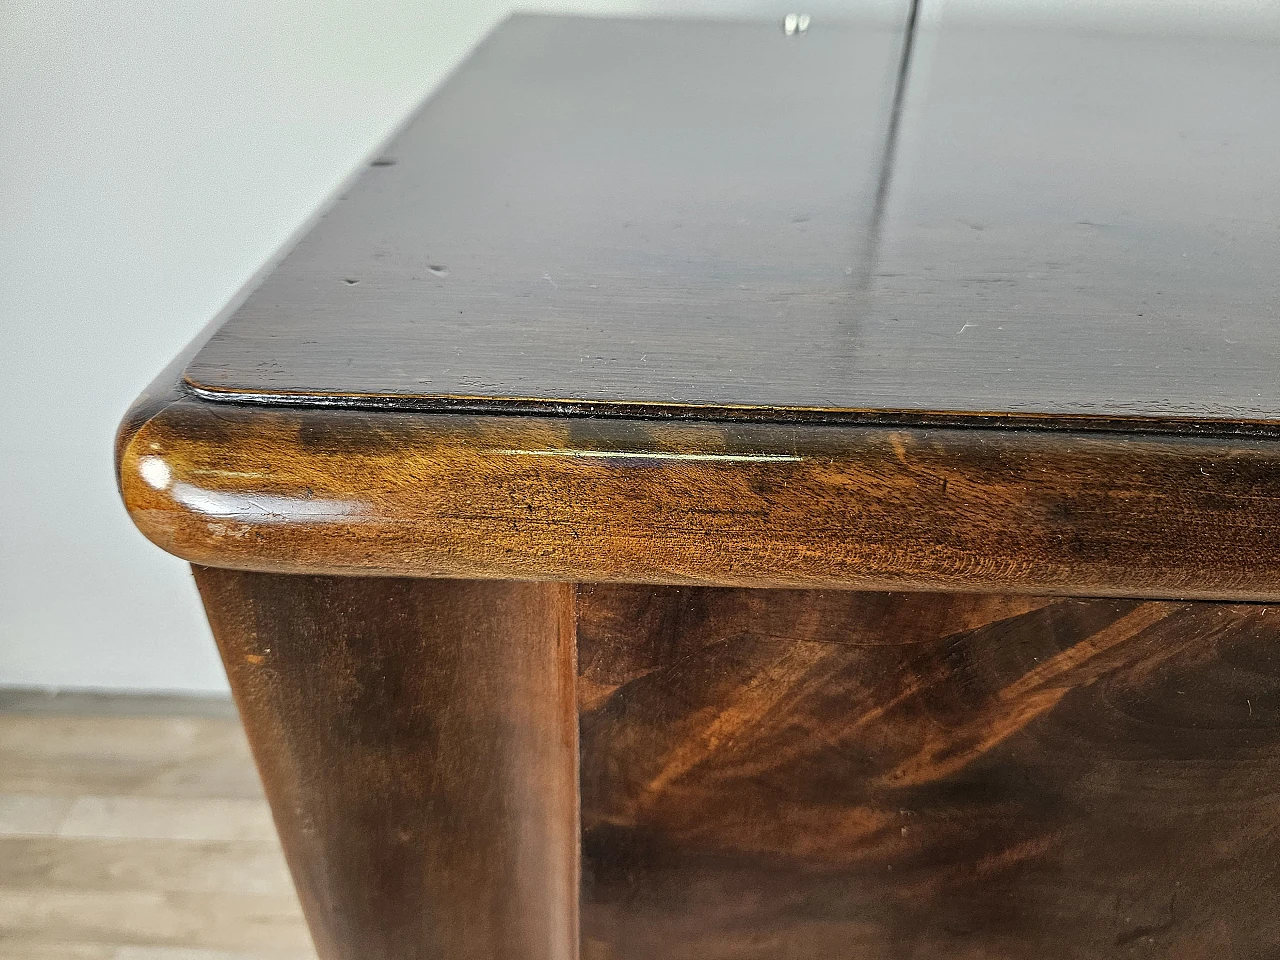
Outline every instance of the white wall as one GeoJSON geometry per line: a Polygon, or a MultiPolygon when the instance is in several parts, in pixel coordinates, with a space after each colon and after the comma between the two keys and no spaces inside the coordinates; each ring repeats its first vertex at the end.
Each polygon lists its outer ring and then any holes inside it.
{"type": "Polygon", "coordinates": [[[260,0],[184,0],[180,3],[115,3],[102,0],[4,0],[0,28],[0,464],[0,683],[24,685],[221,690],[225,681],[185,565],[155,549],[134,531],[115,495],[111,451],[114,428],[133,397],[201,327],[347,173],[505,12],[499,0],[464,3],[264,2],[260,0]]]}
{"type": "MultiPolygon", "coordinates": [[[[128,522],[115,494],[111,449],[114,428],[130,401],[399,120],[510,7],[506,0],[462,0],[458,3],[354,0],[185,0],[175,3],[98,0],[4,0],[0,7],[0,494],[0,685],[201,691],[226,688],[186,567],[147,544],[128,522]]],[[[1275,0],[1096,0],[950,0],[951,10],[1075,20],[1110,19],[1136,29],[1202,27],[1210,9],[1216,29],[1275,30],[1279,5],[1275,0]]],[[[556,7],[615,13],[779,16],[785,12],[848,11],[851,2],[571,0],[556,7]]],[[[861,6],[893,11],[897,0],[867,0],[861,6]]]]}

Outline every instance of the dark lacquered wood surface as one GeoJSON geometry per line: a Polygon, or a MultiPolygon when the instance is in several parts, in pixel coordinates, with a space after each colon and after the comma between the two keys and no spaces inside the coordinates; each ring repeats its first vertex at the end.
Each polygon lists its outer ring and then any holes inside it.
{"type": "Polygon", "coordinates": [[[1146,957],[1266,960],[1280,937],[1275,839],[1280,827],[1280,608],[1269,605],[943,593],[915,594],[294,576],[201,568],[195,570],[322,960],[423,960],[442,956],[491,960],[851,960],[1146,957]]]}
{"type": "Polygon", "coordinates": [[[1280,306],[1274,272],[1280,260],[1280,125],[1280,45],[1258,41],[1179,37],[1145,38],[935,25],[921,32],[908,82],[881,235],[870,224],[901,37],[898,29],[816,21],[805,35],[788,38],[774,25],[520,17],[503,25],[386,152],[395,165],[373,165],[188,366],[188,382],[211,398],[570,412],[588,401],[607,411],[670,415],[962,420],[985,414],[1085,418],[1085,426],[1140,419],[1147,427],[1271,423],[1280,417],[1280,306]]]}
{"type": "Polygon", "coordinates": [[[197,567],[196,576],[321,960],[572,960],[577,937],[577,820],[573,592],[567,585],[361,578],[288,577],[197,567]]]}
{"type": "Polygon", "coordinates": [[[578,642],[583,849],[582,952],[583,960],[947,960],[994,957],[1093,960],[1100,957],[1270,958],[1280,940],[1275,839],[1280,829],[1280,609],[1265,606],[1019,597],[598,587],[580,591],[578,642]]]}

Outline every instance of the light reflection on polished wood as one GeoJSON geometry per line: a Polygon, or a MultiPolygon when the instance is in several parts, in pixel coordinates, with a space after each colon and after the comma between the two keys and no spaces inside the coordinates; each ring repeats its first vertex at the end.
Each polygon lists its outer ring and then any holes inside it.
{"type": "Polygon", "coordinates": [[[125,502],[137,526],[160,547],[195,563],[263,571],[793,587],[894,588],[1251,600],[1280,598],[1280,441],[1258,439],[766,424],[686,423],[597,419],[432,415],[326,409],[267,409],[181,399],[161,393],[142,399],[120,430],[120,481],[125,502]]]}

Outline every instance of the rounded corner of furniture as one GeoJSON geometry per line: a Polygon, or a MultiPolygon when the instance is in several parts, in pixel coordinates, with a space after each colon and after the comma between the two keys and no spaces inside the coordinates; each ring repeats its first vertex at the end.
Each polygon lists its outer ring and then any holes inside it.
{"type": "Polygon", "coordinates": [[[115,472],[118,491],[129,517],[141,533],[154,544],[167,552],[187,560],[174,535],[176,522],[182,509],[180,501],[173,496],[175,469],[173,451],[166,448],[157,435],[155,423],[168,405],[144,394],[126,413],[117,430],[115,445],[115,472]]]}

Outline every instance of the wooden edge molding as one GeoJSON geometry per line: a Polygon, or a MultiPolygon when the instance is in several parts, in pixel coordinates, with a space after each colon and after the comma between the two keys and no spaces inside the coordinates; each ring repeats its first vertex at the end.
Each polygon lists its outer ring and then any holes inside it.
{"type": "Polygon", "coordinates": [[[173,389],[145,394],[123,422],[117,448],[120,492],[138,529],[163,549],[196,564],[258,571],[772,587],[949,590],[1280,601],[1280,440],[1003,429],[907,428],[444,414],[251,406],[205,401],[173,389]]]}

